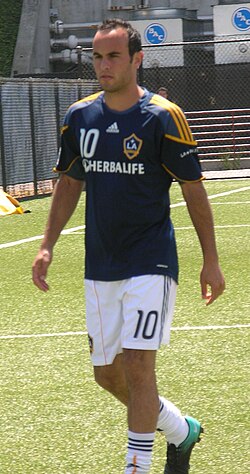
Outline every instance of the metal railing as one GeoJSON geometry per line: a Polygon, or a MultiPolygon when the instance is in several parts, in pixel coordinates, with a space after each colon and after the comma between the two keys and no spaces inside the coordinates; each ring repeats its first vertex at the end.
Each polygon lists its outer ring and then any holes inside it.
{"type": "Polygon", "coordinates": [[[250,108],[248,109],[215,110],[188,112],[187,111],[186,115],[194,137],[198,142],[198,146],[200,159],[219,158],[225,157],[229,158],[241,158],[245,157],[250,158],[250,108]]]}

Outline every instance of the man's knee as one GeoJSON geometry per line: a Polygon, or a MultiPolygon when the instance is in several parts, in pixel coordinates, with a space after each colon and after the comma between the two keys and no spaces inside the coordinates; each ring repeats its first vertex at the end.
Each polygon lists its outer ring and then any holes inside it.
{"type": "Polygon", "coordinates": [[[96,383],[104,389],[109,392],[113,395],[124,404],[126,405],[128,397],[127,392],[127,384],[123,367],[122,359],[122,355],[118,355],[114,361],[113,364],[105,366],[94,366],[94,374],[96,383]]]}
{"type": "Polygon", "coordinates": [[[109,369],[108,371],[106,368],[106,366],[104,367],[94,367],[94,377],[97,384],[104,389],[110,391],[110,390],[114,383],[112,374],[109,369]]]}
{"type": "Polygon", "coordinates": [[[156,351],[137,350],[131,349],[125,349],[123,355],[124,368],[128,385],[137,385],[146,384],[150,381],[155,381],[155,365],[156,351]]]}

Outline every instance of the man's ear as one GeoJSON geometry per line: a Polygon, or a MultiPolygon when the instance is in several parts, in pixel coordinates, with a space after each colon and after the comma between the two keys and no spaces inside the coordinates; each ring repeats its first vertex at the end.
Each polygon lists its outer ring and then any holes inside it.
{"type": "Polygon", "coordinates": [[[138,70],[141,65],[143,60],[144,55],[143,51],[138,51],[140,52],[136,52],[134,56],[134,61],[137,68],[138,70]]]}

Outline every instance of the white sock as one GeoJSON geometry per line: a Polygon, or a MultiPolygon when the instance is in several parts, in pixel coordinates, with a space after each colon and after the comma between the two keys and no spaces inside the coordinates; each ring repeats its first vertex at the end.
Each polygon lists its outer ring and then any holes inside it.
{"type": "Polygon", "coordinates": [[[163,397],[159,397],[160,405],[159,416],[158,418],[157,429],[164,431],[167,441],[172,444],[178,446],[185,440],[188,435],[189,431],[189,427],[184,417],[179,410],[174,404],[167,400],[163,397]]]}
{"type": "Polygon", "coordinates": [[[155,433],[135,433],[129,430],[128,431],[128,449],[127,453],[126,460],[127,465],[125,470],[125,474],[145,474],[150,472],[151,463],[152,459],[152,452],[155,435],[155,433]]]}

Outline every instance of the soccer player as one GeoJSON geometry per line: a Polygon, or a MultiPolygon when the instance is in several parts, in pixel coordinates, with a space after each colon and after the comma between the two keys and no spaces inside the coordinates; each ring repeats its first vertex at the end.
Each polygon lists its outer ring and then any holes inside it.
{"type": "MultiPolygon", "coordinates": [[[[93,56],[94,66],[102,91],[73,104],[66,113],[61,140],[61,148],[56,169],[60,174],[54,193],[44,238],[33,264],[33,282],[39,289],[46,292],[49,288],[46,278],[48,267],[52,260],[53,248],[64,226],[74,211],[83,188],[86,184],[86,235],[85,286],[87,321],[90,349],[96,382],[128,407],[128,444],[124,474],[149,473],[156,430],[164,431],[167,442],[167,457],[164,474],[185,474],[189,472],[189,461],[193,447],[199,439],[202,428],[199,421],[189,416],[183,416],[177,407],[158,393],[155,369],[156,352],[162,343],[168,343],[178,278],[178,266],[174,231],[170,217],[169,189],[174,178],[179,182],[201,245],[204,261],[200,276],[202,295],[209,306],[224,290],[224,279],[218,261],[211,210],[203,184],[196,146],[184,115],[178,106],[137,85],[137,71],[143,59],[140,35],[125,21],[114,19],[103,22],[93,39],[93,56]]],[[[121,472],[122,467],[117,465],[117,472],[121,472]]]]}

